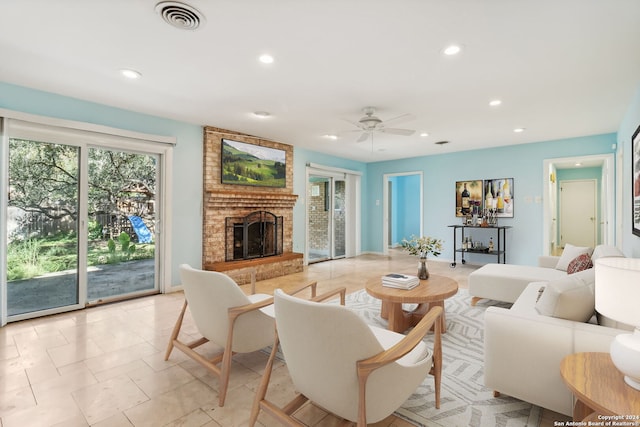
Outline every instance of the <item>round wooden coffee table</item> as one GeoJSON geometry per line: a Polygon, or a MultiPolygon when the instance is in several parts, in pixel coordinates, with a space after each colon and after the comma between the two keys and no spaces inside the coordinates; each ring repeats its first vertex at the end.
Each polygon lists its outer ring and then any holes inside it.
{"type": "Polygon", "coordinates": [[[365,288],[368,294],[382,301],[381,310],[381,317],[388,320],[388,329],[397,332],[403,332],[417,324],[432,306],[440,306],[444,309],[441,318],[441,332],[446,333],[446,325],[444,307],[444,300],[456,294],[458,290],[458,284],[453,278],[431,274],[427,280],[421,280],[419,285],[412,289],[406,290],[382,286],[382,277],[373,278],[367,281],[365,288]],[[403,310],[402,305],[411,303],[419,305],[412,311],[403,310]]]}

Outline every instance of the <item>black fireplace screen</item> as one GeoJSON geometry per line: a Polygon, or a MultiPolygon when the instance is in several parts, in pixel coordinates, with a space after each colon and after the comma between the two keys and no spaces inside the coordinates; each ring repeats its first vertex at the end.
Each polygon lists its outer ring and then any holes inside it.
{"type": "Polygon", "coordinates": [[[266,211],[255,211],[244,217],[228,217],[225,219],[226,235],[226,261],[248,259],[278,255],[282,254],[283,228],[283,218],[266,211]]]}

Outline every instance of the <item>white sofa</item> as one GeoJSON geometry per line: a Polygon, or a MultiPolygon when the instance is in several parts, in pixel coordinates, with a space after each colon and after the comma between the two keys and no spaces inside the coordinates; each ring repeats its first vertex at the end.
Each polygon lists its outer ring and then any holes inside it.
{"type": "Polygon", "coordinates": [[[529,283],[536,281],[548,281],[562,278],[567,276],[567,267],[570,261],[578,254],[586,252],[590,254],[594,262],[598,257],[607,256],[625,256],[616,247],[605,245],[599,245],[594,249],[582,248],[566,244],[565,250],[562,257],[552,256],[539,256],[538,261],[538,266],[532,266],[505,264],[487,264],[472,272],[468,278],[469,293],[472,297],[471,305],[475,305],[480,299],[488,299],[506,302],[514,303],[529,283]]]}
{"type": "MultiPolygon", "coordinates": [[[[632,328],[595,315],[594,298],[595,273],[594,268],[548,281],[537,281],[527,284],[510,309],[495,307],[487,308],[484,319],[484,382],[486,386],[496,391],[566,415],[572,416],[573,404],[572,394],[562,380],[559,369],[561,360],[567,355],[578,352],[609,352],[609,346],[615,336],[632,328]],[[566,320],[579,318],[583,320],[566,320]]],[[[595,258],[602,256],[622,256],[621,252],[608,248],[594,252],[595,258]]]]}

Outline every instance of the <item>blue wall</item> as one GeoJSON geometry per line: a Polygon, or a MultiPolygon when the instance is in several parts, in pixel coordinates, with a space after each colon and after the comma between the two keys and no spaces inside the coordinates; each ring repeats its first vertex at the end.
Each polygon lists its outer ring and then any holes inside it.
{"type": "Polygon", "coordinates": [[[393,199],[390,201],[392,213],[392,224],[390,224],[392,231],[392,237],[389,243],[392,245],[400,243],[405,238],[409,239],[411,235],[420,235],[420,180],[420,175],[416,174],[414,175],[403,175],[390,177],[389,180],[392,184],[393,192],[393,199]]]}
{"type": "MultiPolygon", "coordinates": [[[[441,259],[453,259],[453,234],[448,225],[461,223],[455,215],[455,181],[500,178],[514,178],[513,196],[514,200],[514,218],[500,218],[499,225],[513,226],[507,233],[507,262],[534,266],[542,252],[543,212],[541,203],[536,203],[537,198],[541,199],[543,194],[543,160],[552,158],[610,153],[612,144],[616,142],[615,133],[585,137],[468,151],[367,164],[367,191],[363,200],[363,209],[369,213],[365,218],[364,229],[370,231],[363,235],[363,249],[372,252],[382,252],[382,229],[383,219],[382,206],[376,206],[375,200],[382,198],[383,174],[424,171],[424,234],[445,240],[441,259]]],[[[468,261],[475,263],[495,262],[495,258],[481,255],[476,255],[468,261]]],[[[490,230],[477,230],[477,239],[488,242],[490,234],[480,235],[490,230]]]]}
{"type": "Polygon", "coordinates": [[[202,156],[203,128],[199,126],[142,114],[54,94],[21,87],[0,82],[0,108],[33,114],[107,126],[144,133],[176,137],[177,145],[173,152],[173,202],[171,207],[172,215],[173,240],[171,246],[172,257],[171,276],[171,285],[179,284],[178,270],[177,266],[182,263],[189,263],[194,266],[200,266],[202,258],[201,206],[202,194],[202,156]]]}

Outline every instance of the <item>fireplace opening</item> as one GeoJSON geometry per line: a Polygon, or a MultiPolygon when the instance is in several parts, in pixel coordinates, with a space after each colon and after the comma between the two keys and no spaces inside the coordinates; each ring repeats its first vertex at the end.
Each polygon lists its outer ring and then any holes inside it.
{"type": "Polygon", "coordinates": [[[249,259],[279,255],[281,255],[283,250],[282,244],[283,236],[283,217],[274,215],[273,213],[265,211],[255,211],[244,217],[228,217],[225,219],[226,233],[226,261],[249,259]]]}

